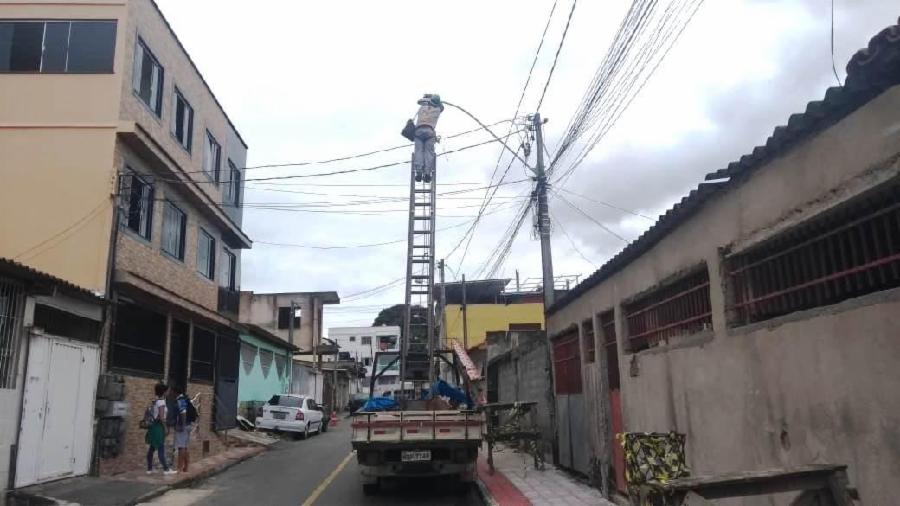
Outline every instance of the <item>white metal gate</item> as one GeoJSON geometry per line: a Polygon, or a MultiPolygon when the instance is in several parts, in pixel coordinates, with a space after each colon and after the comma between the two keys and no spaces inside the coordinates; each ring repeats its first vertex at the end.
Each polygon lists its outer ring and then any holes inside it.
{"type": "Polygon", "coordinates": [[[49,336],[33,335],[31,339],[27,365],[23,409],[14,486],[19,487],[63,477],[86,474],[89,470],[93,436],[93,413],[99,364],[99,347],[93,344],[49,336]]]}

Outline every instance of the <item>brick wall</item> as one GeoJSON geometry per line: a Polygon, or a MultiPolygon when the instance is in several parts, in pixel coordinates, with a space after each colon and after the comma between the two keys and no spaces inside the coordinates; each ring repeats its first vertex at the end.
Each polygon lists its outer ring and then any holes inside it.
{"type": "MultiPolygon", "coordinates": [[[[119,457],[100,460],[100,475],[106,476],[144,469],[146,462],[147,446],[144,439],[146,431],[138,426],[145,409],[154,397],[153,388],[159,379],[125,376],[125,399],[130,405],[129,413],[125,420],[124,427],[125,432],[119,457]]],[[[218,454],[227,448],[223,438],[211,430],[213,387],[209,385],[189,383],[188,394],[193,398],[197,393],[201,394],[201,399],[197,406],[200,416],[197,429],[192,435],[189,451],[194,462],[206,456],[218,454]],[[209,452],[205,456],[203,450],[204,442],[208,442],[209,452]]],[[[171,455],[172,432],[167,435],[167,454],[171,455]]],[[[158,461],[154,459],[154,466],[158,468],[158,461]]]]}

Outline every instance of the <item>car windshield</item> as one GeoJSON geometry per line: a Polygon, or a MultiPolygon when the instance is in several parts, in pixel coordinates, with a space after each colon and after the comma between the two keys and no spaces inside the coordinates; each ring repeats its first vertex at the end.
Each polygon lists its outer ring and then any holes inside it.
{"type": "Polygon", "coordinates": [[[267,403],[271,406],[296,407],[297,408],[302,407],[303,398],[293,396],[277,395],[273,395],[267,403]]]}

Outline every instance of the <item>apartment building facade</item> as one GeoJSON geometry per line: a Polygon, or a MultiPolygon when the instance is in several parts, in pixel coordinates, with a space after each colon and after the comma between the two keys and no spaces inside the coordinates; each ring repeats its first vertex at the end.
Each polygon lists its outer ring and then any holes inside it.
{"type": "MultiPolygon", "coordinates": [[[[367,374],[366,378],[356,378],[352,380],[350,387],[350,393],[370,394],[371,379],[375,372],[374,362],[376,353],[381,352],[399,352],[399,338],[401,330],[399,326],[376,326],[374,327],[333,327],[328,329],[328,338],[338,346],[338,356],[329,357],[329,360],[348,361],[353,361],[366,368],[367,374]]],[[[376,379],[375,392],[399,390],[399,368],[387,368],[381,378],[376,379]]],[[[388,364],[382,363],[382,369],[388,364]]]]}
{"type": "Polygon", "coordinates": [[[223,449],[217,430],[233,426],[236,406],[240,343],[237,328],[241,251],[252,244],[241,228],[240,202],[247,147],[153,0],[76,1],[68,2],[0,2],[0,173],[16,184],[1,185],[0,233],[7,239],[0,246],[0,257],[27,259],[29,266],[70,282],[107,300],[105,326],[99,339],[101,384],[111,377],[124,387],[113,397],[103,399],[104,407],[115,402],[116,411],[98,411],[98,468],[103,475],[140,467],[145,447],[137,421],[152,396],[152,386],[159,381],[182,386],[199,401],[200,421],[192,449],[200,457],[223,449]]]}
{"type": "MultiPolygon", "coordinates": [[[[548,310],[547,325],[552,348],[559,464],[592,476],[603,488],[624,490],[623,454],[613,435],[622,432],[679,432],[686,435],[686,458],[692,474],[700,475],[828,463],[847,465],[850,480],[865,504],[889,504],[900,491],[894,478],[900,470],[895,428],[900,424],[898,315],[900,311],[900,66],[900,24],[881,32],[847,64],[847,81],[775,129],[766,143],[727,167],[707,175],[707,181],[662,216],[655,225],[548,310]]],[[[782,504],[773,497],[737,499],[734,504],[782,504]]]]}
{"type": "Polygon", "coordinates": [[[334,353],[333,347],[322,341],[324,305],[341,303],[337,293],[332,291],[311,292],[257,293],[249,291],[240,292],[240,322],[256,325],[278,337],[287,343],[297,347],[296,355],[311,359],[327,348],[329,353],[334,353]]]}

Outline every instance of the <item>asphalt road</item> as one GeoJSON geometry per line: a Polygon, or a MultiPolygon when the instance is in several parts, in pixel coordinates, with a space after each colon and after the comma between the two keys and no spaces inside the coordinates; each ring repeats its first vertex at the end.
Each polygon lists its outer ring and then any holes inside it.
{"type": "Polygon", "coordinates": [[[286,440],[278,443],[260,456],[237,465],[189,489],[174,490],[155,500],[150,504],[173,506],[245,506],[249,504],[271,505],[316,506],[426,504],[430,506],[474,506],[483,504],[475,491],[461,492],[450,480],[420,480],[385,483],[379,495],[364,497],[358,478],[358,468],[349,443],[349,419],[341,418],[339,426],[331,428],[327,433],[314,436],[305,441],[286,440]]]}

